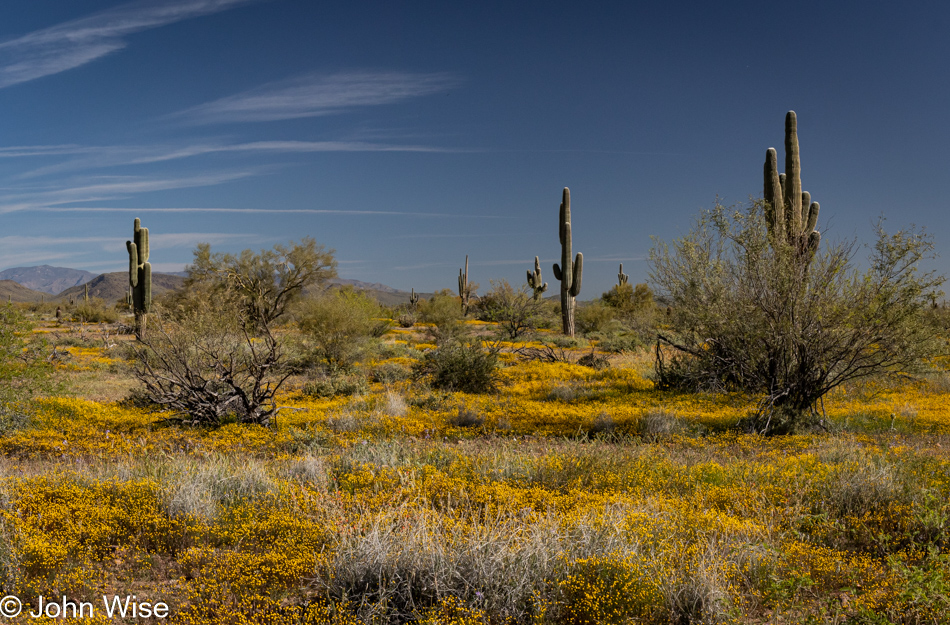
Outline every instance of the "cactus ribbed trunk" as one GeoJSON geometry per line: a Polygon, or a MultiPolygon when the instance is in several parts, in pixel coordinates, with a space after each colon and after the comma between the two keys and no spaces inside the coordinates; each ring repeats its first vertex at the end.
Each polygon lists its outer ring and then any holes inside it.
{"type": "Polygon", "coordinates": [[[146,332],[147,318],[151,301],[151,266],[148,261],[149,255],[149,236],[147,228],[141,228],[140,219],[136,218],[134,222],[134,232],[133,241],[127,241],[130,263],[129,275],[131,294],[131,302],[135,317],[135,330],[138,340],[144,340],[146,332]]]}
{"type": "Polygon", "coordinates": [[[572,242],[570,200],[570,189],[565,187],[562,194],[559,217],[559,234],[561,245],[561,265],[553,264],[554,277],[561,282],[561,304],[562,326],[563,333],[571,338],[575,335],[575,314],[576,296],[580,293],[583,264],[583,255],[579,252],[572,262],[572,242]]]}

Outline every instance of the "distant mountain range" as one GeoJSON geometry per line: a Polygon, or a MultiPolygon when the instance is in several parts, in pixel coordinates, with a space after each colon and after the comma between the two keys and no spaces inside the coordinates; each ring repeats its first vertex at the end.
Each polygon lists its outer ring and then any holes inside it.
{"type": "Polygon", "coordinates": [[[11,280],[29,289],[53,295],[57,294],[71,287],[83,284],[96,277],[96,274],[82,270],[42,265],[42,266],[10,268],[0,272],[0,280],[11,280]]]}
{"type": "MultiPolygon", "coordinates": [[[[0,272],[0,301],[26,302],[59,299],[81,299],[85,291],[84,284],[88,283],[90,297],[98,297],[110,303],[124,298],[128,288],[128,272],[115,272],[97,275],[87,271],[43,265],[35,267],[21,267],[8,269],[0,272]]],[[[368,293],[384,305],[396,305],[408,302],[410,293],[378,283],[369,283],[356,280],[338,278],[331,281],[334,286],[349,286],[368,293]]],[[[153,296],[157,296],[169,290],[180,288],[184,281],[185,272],[154,273],[152,277],[153,296]]],[[[419,293],[424,300],[430,297],[431,293],[419,293]]]]}

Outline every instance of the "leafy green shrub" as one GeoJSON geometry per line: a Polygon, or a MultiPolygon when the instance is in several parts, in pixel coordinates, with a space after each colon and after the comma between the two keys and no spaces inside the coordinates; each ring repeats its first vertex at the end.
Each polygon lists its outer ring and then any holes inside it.
{"type": "Polygon", "coordinates": [[[463,320],[463,316],[459,299],[446,289],[436,293],[429,299],[419,303],[418,308],[421,321],[433,326],[427,329],[428,335],[438,344],[459,339],[467,333],[463,320]]]}
{"type": "Polygon", "coordinates": [[[603,352],[616,353],[633,352],[644,345],[639,336],[628,333],[623,333],[619,334],[608,334],[597,338],[597,348],[603,352]]]}
{"type": "Polygon", "coordinates": [[[476,393],[485,393],[495,391],[497,376],[498,350],[494,348],[484,349],[476,342],[453,342],[443,344],[436,349],[426,352],[421,360],[414,365],[414,373],[416,377],[428,377],[432,387],[443,390],[476,393]]]}
{"type": "Polygon", "coordinates": [[[580,333],[586,335],[596,332],[618,331],[622,329],[622,325],[618,318],[617,310],[598,301],[594,301],[578,306],[575,315],[576,330],[580,333]]]}
{"type": "Polygon", "coordinates": [[[310,237],[304,237],[299,243],[291,242],[289,246],[275,245],[273,249],[256,253],[249,249],[236,256],[231,254],[211,253],[210,244],[200,243],[194,253],[194,263],[187,267],[188,276],[180,293],[180,304],[199,304],[211,294],[217,299],[225,297],[235,300],[242,310],[247,323],[271,327],[306,290],[325,285],[330,279],[336,276],[336,263],[333,250],[327,250],[310,237]]]}
{"type": "Polygon", "coordinates": [[[381,310],[379,304],[369,296],[351,289],[339,289],[302,302],[297,311],[298,326],[303,334],[313,344],[327,371],[349,370],[361,355],[365,353],[374,339],[381,335],[389,326],[388,320],[380,320],[381,310]]]}
{"type": "Polygon", "coordinates": [[[660,387],[732,389],[764,394],[759,411],[746,425],[760,432],[781,433],[818,423],[817,402],[828,392],[846,382],[870,376],[919,369],[923,358],[935,350],[934,329],[923,317],[943,279],[932,272],[917,274],[919,262],[932,255],[933,245],[929,237],[911,230],[889,235],[878,224],[878,238],[866,272],[853,269],[854,243],[837,243],[818,250],[771,235],[763,203],[756,203],[744,212],[732,212],[720,206],[702,216],[691,233],[674,243],[673,251],[661,244],[651,251],[652,278],[672,304],[671,334],[663,338],[674,354],[668,361],[657,359],[657,380],[660,387]]]}
{"type": "Polygon", "coordinates": [[[101,298],[94,297],[80,302],[73,311],[73,317],[79,321],[87,323],[115,323],[118,319],[118,313],[114,307],[107,307],[101,298]]]}
{"type": "Polygon", "coordinates": [[[0,430],[21,427],[26,422],[25,401],[32,396],[48,391],[52,388],[51,377],[53,368],[48,359],[49,354],[45,341],[33,337],[31,324],[19,309],[10,304],[0,306],[0,430]]]}
{"type": "Polygon", "coordinates": [[[588,341],[581,337],[570,337],[562,335],[555,335],[551,336],[544,336],[539,339],[543,344],[552,346],[561,349],[567,349],[588,346],[588,341]]]}
{"type": "Polygon", "coordinates": [[[359,375],[334,373],[327,375],[320,375],[306,382],[303,388],[303,394],[313,397],[326,398],[342,395],[346,396],[366,393],[369,389],[365,377],[359,375]]]}
{"type": "Polygon", "coordinates": [[[389,384],[396,382],[405,380],[411,377],[412,373],[411,369],[401,364],[393,362],[384,362],[374,367],[372,374],[373,381],[378,383],[389,384]]]}

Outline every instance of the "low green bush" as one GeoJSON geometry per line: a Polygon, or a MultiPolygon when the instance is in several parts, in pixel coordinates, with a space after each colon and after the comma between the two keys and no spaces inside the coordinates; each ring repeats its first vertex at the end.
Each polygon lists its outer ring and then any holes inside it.
{"type": "Polygon", "coordinates": [[[496,390],[497,379],[498,350],[494,348],[484,349],[476,342],[453,342],[443,344],[439,348],[426,352],[423,357],[414,367],[414,373],[417,378],[427,377],[431,386],[438,389],[474,393],[486,393],[496,390]]]}

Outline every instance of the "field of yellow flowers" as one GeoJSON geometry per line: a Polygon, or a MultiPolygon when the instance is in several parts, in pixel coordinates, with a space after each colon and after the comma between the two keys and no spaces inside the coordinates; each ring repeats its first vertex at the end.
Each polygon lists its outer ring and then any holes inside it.
{"type": "MultiPolygon", "coordinates": [[[[437,392],[408,380],[374,383],[361,395],[316,400],[289,388],[274,428],[231,424],[214,430],[178,427],[119,398],[124,366],[116,349],[71,346],[62,372],[69,386],[60,396],[38,400],[31,421],[0,434],[0,576],[5,610],[14,596],[24,610],[8,622],[53,622],[86,601],[85,623],[124,622],[106,612],[102,597],[129,597],[153,615],[124,621],[188,624],[379,623],[471,624],[720,623],[946,623],[950,617],[950,436],[950,373],[896,385],[872,382],[839,390],[825,401],[829,433],[768,438],[740,433],[733,427],[755,404],[746,397],[673,394],[653,389],[648,356],[614,357],[611,368],[600,371],[574,364],[525,362],[506,356],[499,393],[485,396],[437,392]]],[[[405,368],[413,359],[394,346],[391,357],[364,364],[368,368],[405,368]]]]}

